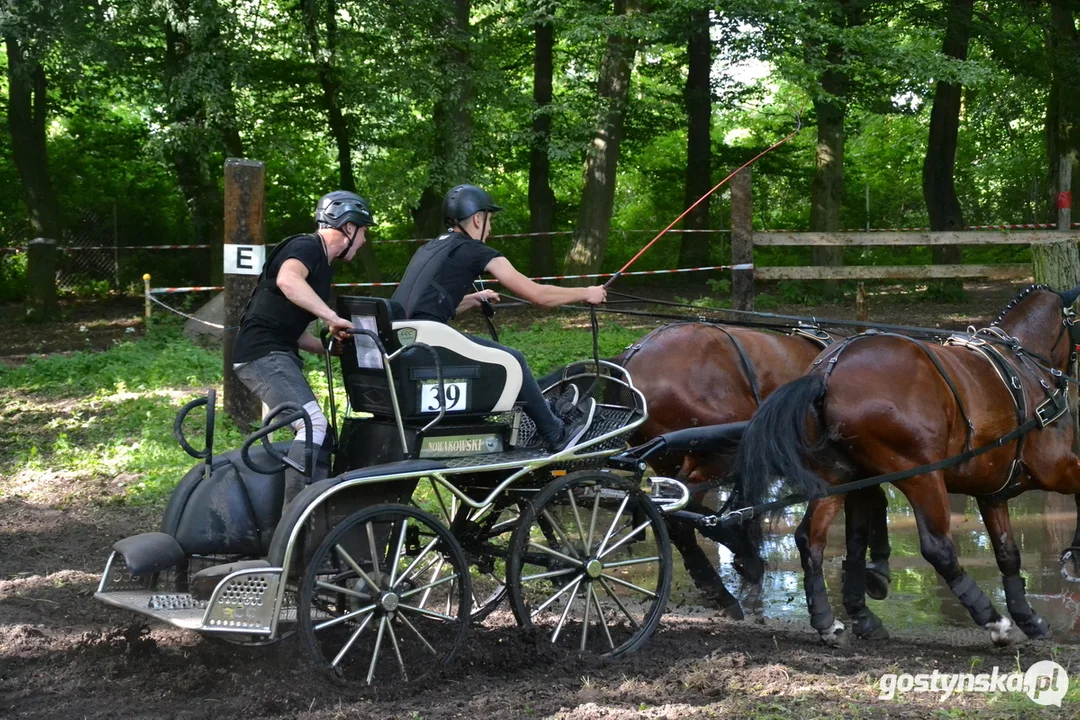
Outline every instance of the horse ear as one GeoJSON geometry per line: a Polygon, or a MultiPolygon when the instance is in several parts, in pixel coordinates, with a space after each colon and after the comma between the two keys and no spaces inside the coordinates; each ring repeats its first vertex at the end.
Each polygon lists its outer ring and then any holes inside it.
{"type": "Polygon", "coordinates": [[[1080,295],[1080,285],[1069,290],[1065,291],[1059,293],[1063,300],[1066,308],[1071,308],[1072,306],[1080,295]]]}

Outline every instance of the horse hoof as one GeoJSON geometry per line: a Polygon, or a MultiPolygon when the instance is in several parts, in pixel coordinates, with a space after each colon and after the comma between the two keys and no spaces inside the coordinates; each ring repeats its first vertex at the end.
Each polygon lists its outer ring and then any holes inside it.
{"type": "Polygon", "coordinates": [[[864,640],[884,640],[889,639],[890,635],[879,619],[875,616],[857,619],[853,621],[852,632],[858,638],[864,640]]]}
{"type": "Polygon", "coordinates": [[[1080,582],[1080,547],[1069,547],[1063,553],[1060,560],[1060,565],[1061,573],[1064,579],[1070,582],[1080,582]]]}
{"type": "Polygon", "coordinates": [[[742,620],[746,617],[740,605],[737,601],[735,604],[722,607],[719,608],[719,616],[733,620],[742,620]]]}
{"type": "Polygon", "coordinates": [[[999,647],[1007,647],[1020,643],[1024,638],[1023,633],[1007,618],[1002,618],[997,621],[988,623],[985,627],[990,633],[993,644],[999,647]]]}
{"type": "Polygon", "coordinates": [[[846,648],[849,643],[849,635],[845,630],[843,623],[838,621],[834,621],[833,625],[826,630],[820,632],[820,637],[823,644],[829,647],[836,648],[846,648]]]}
{"type": "Polygon", "coordinates": [[[1030,618],[1022,621],[1016,620],[1016,624],[1028,639],[1035,640],[1047,639],[1051,637],[1051,631],[1048,622],[1037,614],[1033,614],[1030,618]]]}
{"type": "Polygon", "coordinates": [[[891,585],[891,576],[889,572],[888,563],[884,562],[872,562],[867,564],[866,569],[866,592],[869,597],[876,600],[882,600],[887,599],[891,585]]]}

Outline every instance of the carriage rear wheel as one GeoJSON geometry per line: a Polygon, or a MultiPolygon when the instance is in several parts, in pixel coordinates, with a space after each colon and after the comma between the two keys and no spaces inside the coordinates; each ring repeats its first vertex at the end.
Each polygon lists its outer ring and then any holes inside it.
{"type": "Polygon", "coordinates": [[[298,610],[301,640],[313,661],[334,677],[351,682],[373,683],[416,680],[449,663],[462,643],[468,627],[472,594],[467,561],[461,548],[449,531],[431,515],[412,506],[380,505],[362,509],[336,525],[315,552],[301,582],[298,610]]]}
{"type": "Polygon", "coordinates": [[[456,495],[444,489],[436,482],[430,480],[430,498],[428,505],[435,516],[452,530],[462,547],[470,564],[473,599],[470,620],[479,625],[503,602],[508,593],[505,581],[505,567],[511,533],[519,522],[520,508],[516,501],[498,502],[476,510],[462,503],[456,495]]]}
{"type": "Polygon", "coordinates": [[[547,485],[526,509],[512,537],[507,576],[514,613],[521,626],[539,628],[553,644],[569,649],[615,657],[638,649],[655,630],[664,611],[670,591],[672,574],[670,544],[662,514],[635,482],[609,472],[593,470],[570,474],[547,485]]]}

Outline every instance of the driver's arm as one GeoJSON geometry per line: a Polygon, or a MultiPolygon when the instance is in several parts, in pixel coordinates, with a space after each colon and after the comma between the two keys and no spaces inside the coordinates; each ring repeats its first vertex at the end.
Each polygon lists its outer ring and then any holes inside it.
{"type": "Polygon", "coordinates": [[[601,286],[594,286],[577,288],[538,284],[521,273],[504,257],[496,257],[488,263],[485,270],[497,279],[509,292],[522,298],[533,304],[545,307],[556,307],[561,305],[579,302],[598,304],[606,301],[606,290],[601,286]]]}
{"type": "Polygon", "coordinates": [[[320,355],[325,354],[325,349],[320,340],[305,330],[298,339],[298,344],[300,349],[313,354],[320,355]]]}
{"type": "Polygon", "coordinates": [[[319,318],[329,323],[333,320],[341,320],[338,316],[318,295],[306,281],[309,272],[304,263],[295,258],[288,258],[282,265],[277,274],[276,282],[277,286],[289,301],[319,318]]]}

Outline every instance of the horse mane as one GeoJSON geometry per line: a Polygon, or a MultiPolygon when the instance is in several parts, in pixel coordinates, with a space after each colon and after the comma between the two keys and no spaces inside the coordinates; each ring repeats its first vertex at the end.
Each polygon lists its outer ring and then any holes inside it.
{"type": "Polygon", "coordinates": [[[1014,308],[1027,296],[1033,292],[1039,290],[1047,290],[1053,292],[1053,290],[1045,284],[1035,283],[1021,290],[1004,308],[990,325],[992,327],[997,326],[1013,308],[1014,308]]]}

